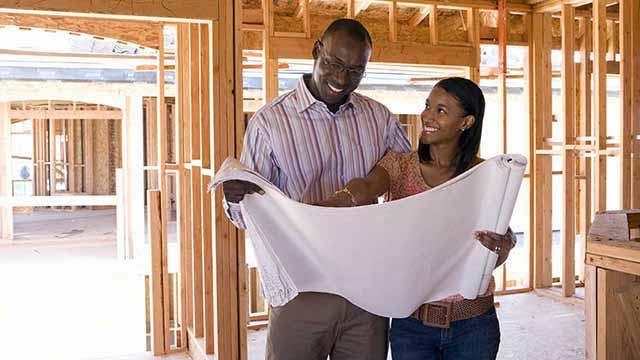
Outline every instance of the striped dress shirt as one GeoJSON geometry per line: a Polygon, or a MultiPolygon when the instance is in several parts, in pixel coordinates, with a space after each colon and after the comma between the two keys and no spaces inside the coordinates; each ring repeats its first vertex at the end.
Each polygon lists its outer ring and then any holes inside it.
{"type": "MultiPolygon", "coordinates": [[[[326,199],[353,179],[365,177],[390,148],[397,152],[410,152],[411,146],[406,134],[393,114],[381,103],[354,92],[336,113],[332,113],[324,103],[314,98],[301,76],[295,89],[288,93],[280,96],[261,108],[250,120],[245,135],[241,162],[258,172],[294,200],[310,204],[326,199]]],[[[225,202],[227,214],[235,225],[244,228],[239,205],[225,202]]]]}

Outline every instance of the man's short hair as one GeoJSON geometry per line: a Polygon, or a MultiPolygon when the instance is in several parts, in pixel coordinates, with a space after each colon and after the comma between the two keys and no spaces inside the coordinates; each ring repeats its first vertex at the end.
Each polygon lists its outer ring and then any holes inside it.
{"type": "Polygon", "coordinates": [[[361,23],[356,20],[352,19],[337,19],[330,24],[325,31],[322,36],[322,40],[329,36],[339,32],[345,32],[350,35],[353,39],[365,42],[371,47],[372,45],[372,40],[370,35],[368,31],[361,23]]]}

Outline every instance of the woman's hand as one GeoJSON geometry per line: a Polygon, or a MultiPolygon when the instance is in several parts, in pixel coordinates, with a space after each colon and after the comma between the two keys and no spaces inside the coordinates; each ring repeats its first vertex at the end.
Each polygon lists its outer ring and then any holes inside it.
{"type": "Polygon", "coordinates": [[[348,192],[338,191],[331,196],[327,199],[321,201],[314,205],[320,206],[329,207],[351,207],[356,206],[355,202],[354,202],[352,197],[348,192]]]}
{"type": "Polygon", "coordinates": [[[510,251],[516,246],[516,237],[512,230],[509,228],[506,233],[507,234],[502,235],[489,231],[476,231],[474,234],[475,238],[484,246],[488,249],[498,254],[498,259],[496,267],[502,264],[507,258],[510,251]]]}

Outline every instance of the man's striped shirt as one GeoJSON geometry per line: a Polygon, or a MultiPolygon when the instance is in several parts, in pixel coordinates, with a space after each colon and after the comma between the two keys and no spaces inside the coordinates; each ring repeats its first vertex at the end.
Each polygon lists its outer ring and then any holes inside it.
{"type": "MultiPolygon", "coordinates": [[[[366,176],[389,149],[399,152],[410,152],[411,146],[406,134],[393,114],[381,103],[354,92],[334,115],[323,102],[314,98],[301,77],[296,88],[287,94],[282,95],[260,109],[249,122],[245,135],[241,162],[258,172],[294,200],[309,204],[316,203],[329,197],[336,191],[343,188],[350,180],[366,176]]],[[[224,202],[229,216],[236,225],[244,228],[238,204],[224,202]]]]}

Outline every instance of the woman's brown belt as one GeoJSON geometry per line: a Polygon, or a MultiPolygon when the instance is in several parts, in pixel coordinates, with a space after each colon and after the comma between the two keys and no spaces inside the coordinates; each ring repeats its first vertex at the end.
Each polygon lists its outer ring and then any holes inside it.
{"type": "Polygon", "coordinates": [[[441,328],[449,328],[452,322],[467,319],[481,315],[488,311],[494,304],[494,299],[492,295],[477,298],[473,300],[464,299],[458,302],[433,302],[422,305],[410,316],[422,321],[424,325],[441,328]]]}

